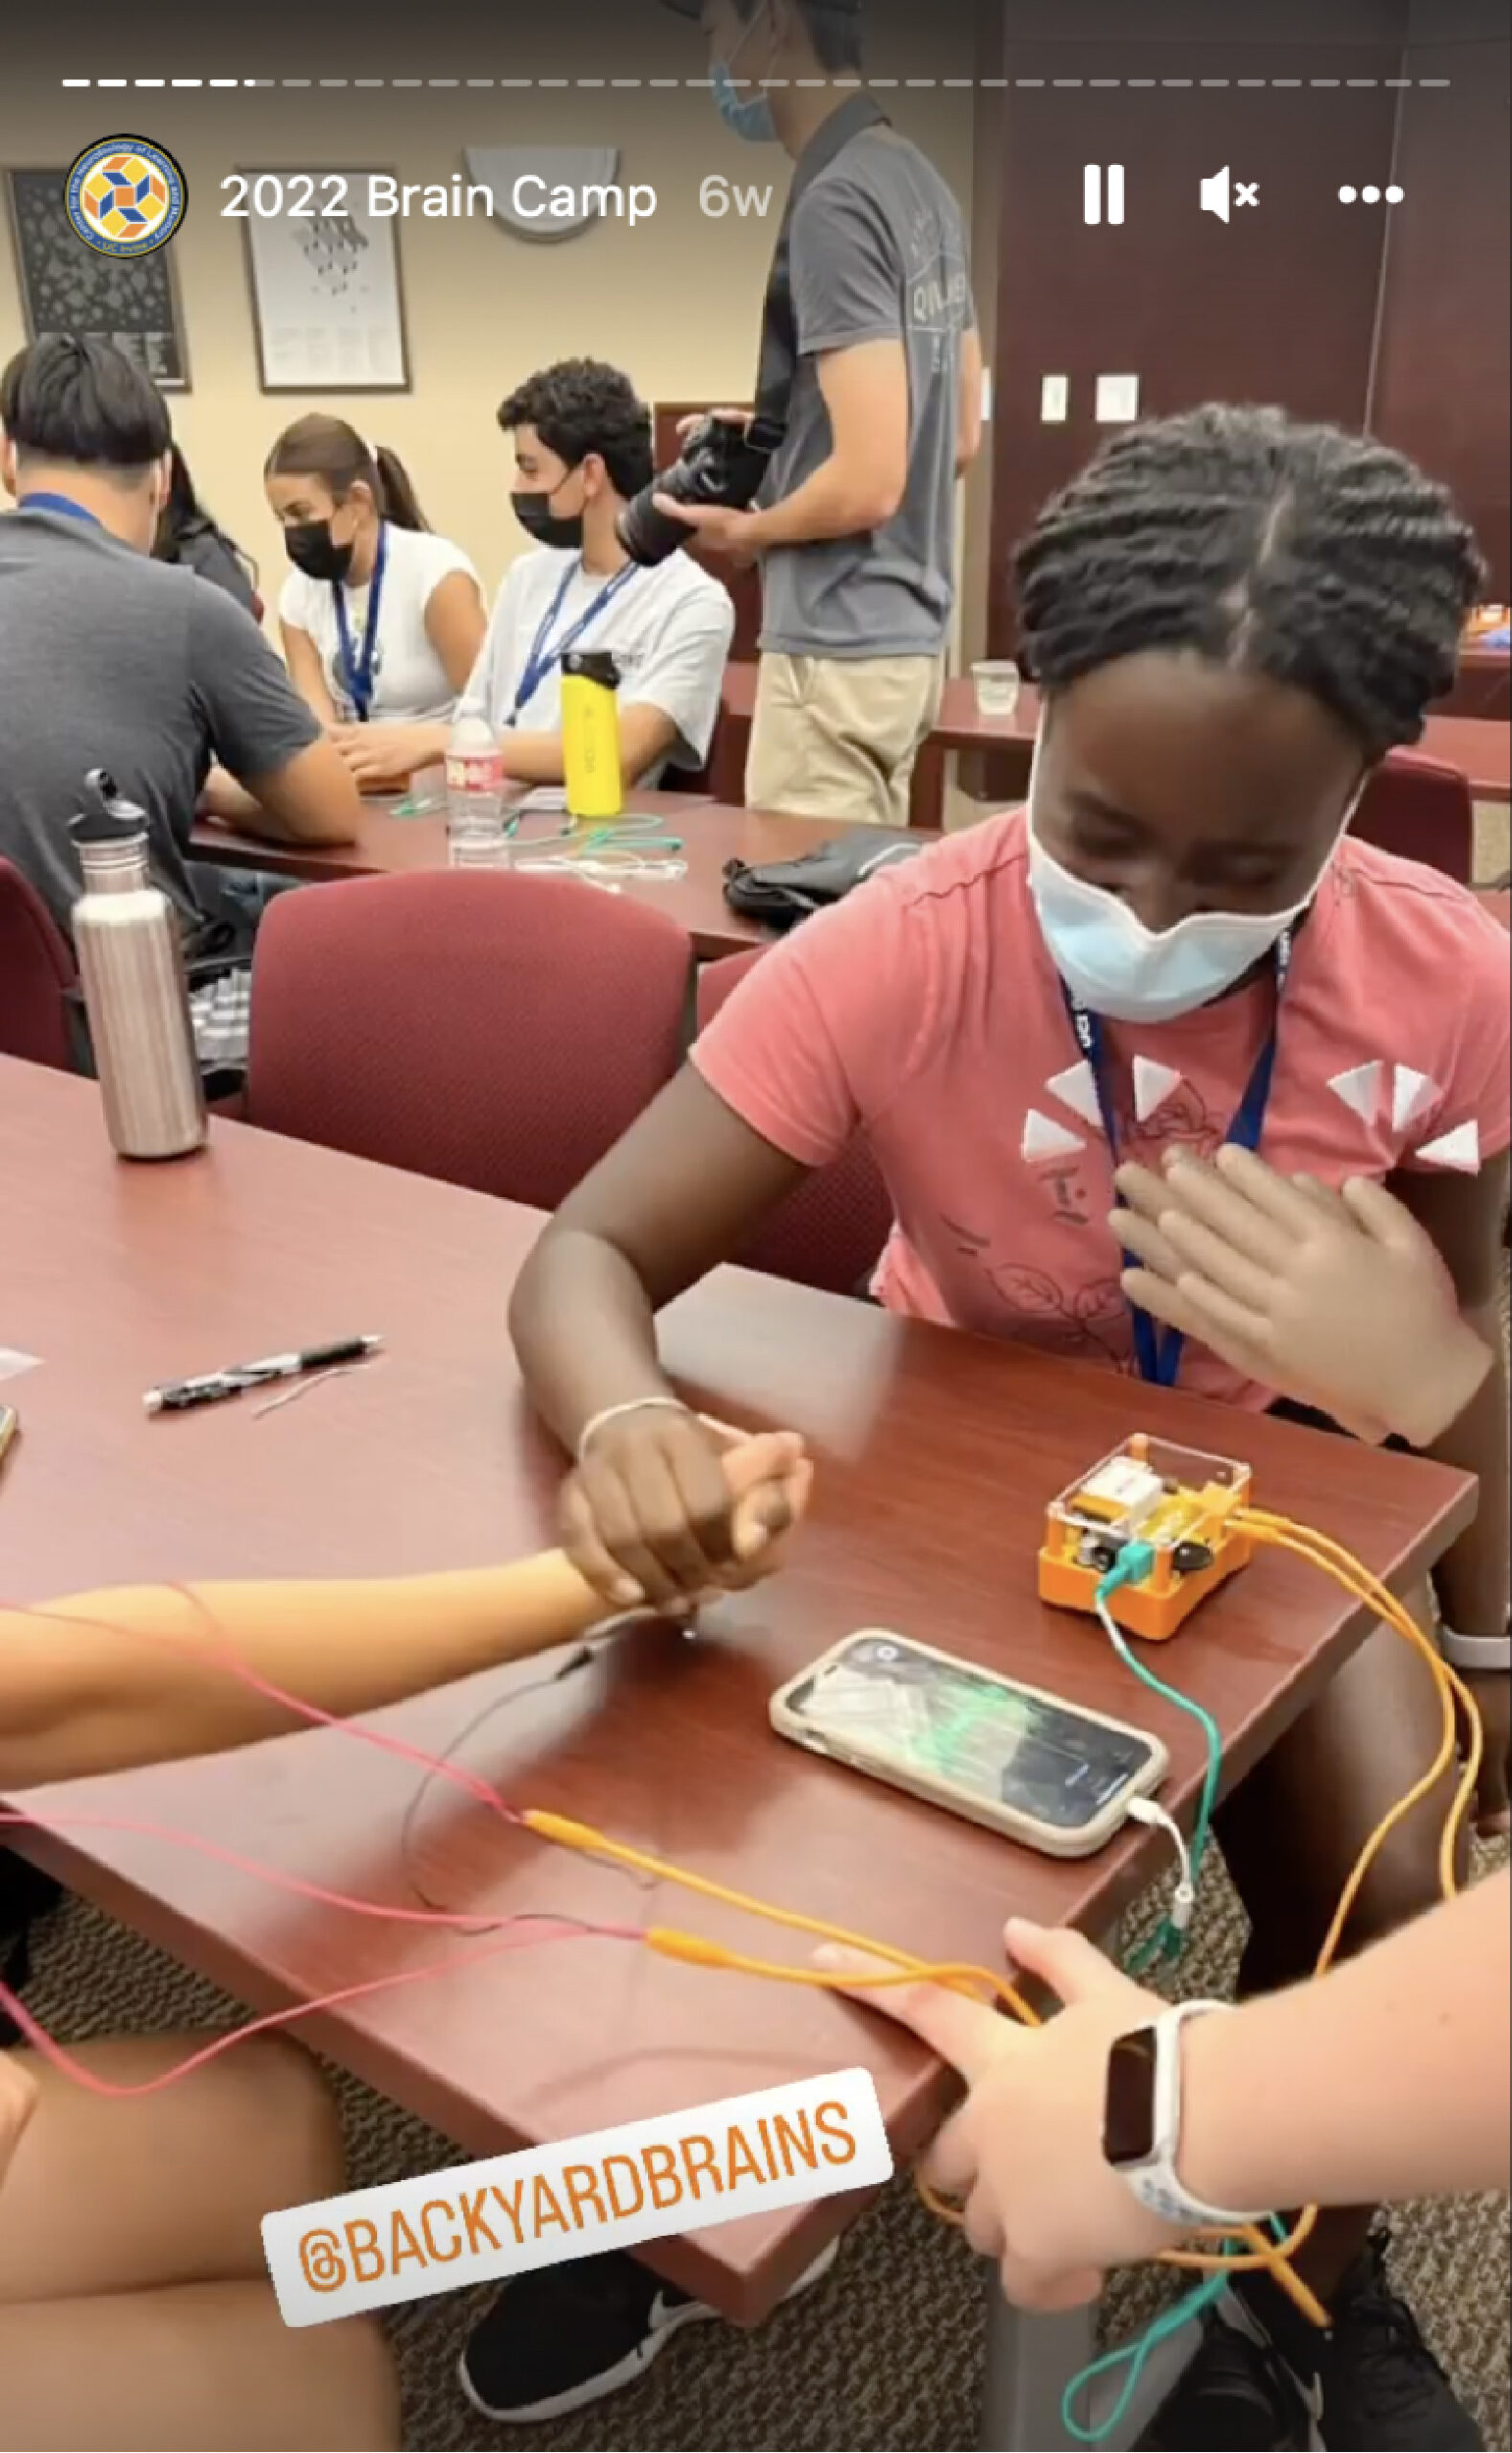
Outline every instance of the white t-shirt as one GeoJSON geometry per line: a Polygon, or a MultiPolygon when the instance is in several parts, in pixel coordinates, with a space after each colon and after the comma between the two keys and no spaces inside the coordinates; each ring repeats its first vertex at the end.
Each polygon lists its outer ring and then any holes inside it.
{"type": "MultiPolygon", "coordinates": [[[[524,730],[552,733],[561,729],[561,653],[566,649],[612,653],[620,669],[619,706],[651,705],[676,724],[678,740],[665,763],[696,769],[706,760],[720,705],[721,687],[735,623],[734,604],[722,585],[682,551],[652,569],[631,568],[576,638],[569,635],[607,589],[603,576],[586,572],[575,553],[540,547],[515,561],[499,591],[479,659],[456,712],[480,715],[500,732],[514,721],[524,730]],[[528,699],[516,705],[534,653],[552,659],[528,699]],[[565,591],[553,620],[547,623],[565,582],[565,591]]],[[[653,785],[659,768],[640,780],[653,785]]]]}
{"type": "MultiPolygon", "coordinates": [[[[376,722],[420,722],[450,720],[455,694],[425,629],[425,609],[437,585],[457,571],[478,579],[473,564],[456,544],[432,533],[400,528],[386,526],[387,555],[374,659],[374,686],[369,720],[376,722]]],[[[333,585],[293,570],[284,584],[278,608],[281,622],[305,632],[314,641],[325,681],[339,719],[355,722],[357,712],[344,684],[333,585]]],[[[370,587],[343,587],[352,655],[360,666],[366,638],[370,587]]]]}

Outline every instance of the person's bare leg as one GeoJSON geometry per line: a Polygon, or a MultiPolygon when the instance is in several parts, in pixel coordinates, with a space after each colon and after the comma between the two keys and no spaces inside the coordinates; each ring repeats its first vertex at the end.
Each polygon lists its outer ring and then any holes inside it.
{"type": "Polygon", "coordinates": [[[246,2281],[200,2283],[127,2294],[0,2307],[0,2445],[9,2453],[388,2453],[401,2442],[394,2374],[380,2330],[365,2318],[297,2330],[285,2327],[268,2283],[246,2281]]]}
{"type": "MultiPolygon", "coordinates": [[[[91,2096],[28,2054],[40,2095],[0,2192],[0,2445],[391,2446],[399,2442],[396,2390],[378,2329],[358,2322],[292,2332],[282,2326],[265,2274],[259,2225],[265,2212],[336,2193],[345,2186],[336,2111],[312,2062],[291,2046],[256,2041],[157,2095],[122,2101],[91,2096]]],[[[204,2037],[167,2037],[80,2047],[79,2057],[119,2083],[134,2083],[184,2059],[204,2037]]]]}
{"type": "MultiPolygon", "coordinates": [[[[1254,1928],[1241,1968],[1240,1992],[1271,1991],[1310,1974],[1355,1859],[1371,1830],[1431,1764],[1440,1738],[1440,1708],[1427,1667],[1397,1635],[1381,1628],[1220,1810],[1220,1844],[1254,1928]]],[[[1422,1912],[1439,1896],[1437,1863],[1440,1837],[1455,1787],[1452,1777],[1392,1836],[1366,1880],[1345,1934],[1342,1956],[1357,1952],[1422,1912]]],[[[1366,2244],[1374,2209],[1349,2209],[1326,2212],[1295,2262],[1324,2301],[1366,2244]]]]}

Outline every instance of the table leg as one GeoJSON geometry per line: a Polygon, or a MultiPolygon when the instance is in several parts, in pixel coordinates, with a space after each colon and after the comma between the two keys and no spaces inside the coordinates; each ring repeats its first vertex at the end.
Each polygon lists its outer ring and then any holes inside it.
{"type": "MultiPolygon", "coordinates": [[[[1068,2453],[1078,2442],[1065,2428],[1060,2408],[1066,2385],[1096,2357],[1094,2306],[1056,2315],[1036,2315],[1013,2307],[1003,2297],[995,2271],[987,2270],[986,2362],[980,2443],[984,2453],[1068,2453]]],[[[1115,2429],[1102,2442],[1102,2453],[1129,2453],[1198,2349],[1202,2326],[1194,2322],[1158,2348],[1145,2365],[1138,2389],[1115,2429]]],[[[1084,2397],[1078,2418],[1089,2429],[1111,2410],[1124,2384],[1124,2372],[1117,2372],[1084,2397]]]]}

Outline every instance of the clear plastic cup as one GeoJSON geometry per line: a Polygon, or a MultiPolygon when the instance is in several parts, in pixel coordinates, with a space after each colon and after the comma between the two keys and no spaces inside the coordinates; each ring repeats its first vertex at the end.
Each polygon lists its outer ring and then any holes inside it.
{"type": "Polygon", "coordinates": [[[1014,661],[975,661],[971,669],[978,711],[983,718],[1002,720],[1013,716],[1017,705],[1021,684],[1019,670],[1014,661]]]}

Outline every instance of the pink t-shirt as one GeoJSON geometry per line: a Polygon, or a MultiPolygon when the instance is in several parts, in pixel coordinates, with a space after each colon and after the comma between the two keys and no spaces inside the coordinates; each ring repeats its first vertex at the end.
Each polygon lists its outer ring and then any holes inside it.
{"type": "MultiPolygon", "coordinates": [[[[826,1164],[862,1129],[893,1196],[896,1223],[874,1285],[881,1301],[902,1313],[1134,1370],[1133,1333],[1107,1216],[1113,1203],[1111,1165],[1089,1067],[1082,1058],[1027,889],[1024,822],[1017,812],[960,833],[877,878],[763,957],[697,1043],[692,1060],[710,1088],[764,1138],[810,1167],[826,1164]]],[[[1466,890],[1433,871],[1346,837],[1298,936],[1280,1018],[1277,1059],[1261,1148],[1273,1167],[1333,1182],[1447,1163],[1432,1147],[1490,1158],[1512,1141],[1507,935],[1466,890]]],[[[1104,1048],[1123,1155],[1151,1163],[1174,1141],[1209,1154],[1225,1139],[1275,1014],[1275,985],[1268,977],[1175,1023],[1104,1026],[1104,1048]]],[[[1181,1359],[1182,1387],[1258,1407],[1271,1397],[1193,1342],[1181,1359]]]]}

